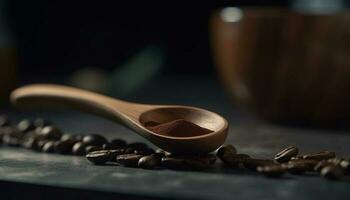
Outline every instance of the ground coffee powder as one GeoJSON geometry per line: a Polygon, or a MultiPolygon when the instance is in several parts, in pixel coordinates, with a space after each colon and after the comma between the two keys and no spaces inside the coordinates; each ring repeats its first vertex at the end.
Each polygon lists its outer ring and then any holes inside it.
{"type": "Polygon", "coordinates": [[[183,119],[178,119],[165,123],[153,126],[147,125],[146,124],[146,128],[153,132],[163,135],[177,137],[187,137],[198,136],[206,134],[213,132],[213,131],[202,127],[183,119]]]}

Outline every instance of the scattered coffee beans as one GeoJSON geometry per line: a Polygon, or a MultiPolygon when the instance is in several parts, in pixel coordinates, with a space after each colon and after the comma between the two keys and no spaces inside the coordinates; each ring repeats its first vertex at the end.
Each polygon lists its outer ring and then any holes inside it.
{"type": "Polygon", "coordinates": [[[278,162],[280,163],[284,163],[289,161],[292,157],[297,155],[299,151],[297,147],[293,146],[290,146],[276,154],[274,159],[278,162]]]}
{"type": "Polygon", "coordinates": [[[329,166],[325,166],[321,171],[321,176],[322,176],[327,179],[334,180],[336,180],[342,178],[344,175],[345,174],[344,169],[341,168],[341,167],[333,165],[327,165],[329,166]]]}
{"type": "Polygon", "coordinates": [[[153,169],[159,166],[160,164],[160,158],[154,155],[147,155],[149,156],[144,156],[139,159],[138,162],[138,167],[146,169],[153,169]]]}
{"type": "Polygon", "coordinates": [[[91,135],[87,135],[83,137],[82,142],[86,143],[84,144],[99,146],[103,146],[101,145],[106,144],[109,142],[104,137],[98,134],[89,134],[91,135]]]}
{"type": "Polygon", "coordinates": [[[323,160],[333,158],[335,157],[335,153],[334,152],[326,151],[321,151],[321,152],[313,154],[308,154],[303,156],[303,159],[321,160],[323,160]]]}
{"type": "Polygon", "coordinates": [[[95,164],[103,164],[109,161],[112,153],[111,152],[110,150],[101,150],[99,151],[94,151],[86,155],[86,158],[91,162],[95,164]]]}
{"type": "MultiPolygon", "coordinates": [[[[297,147],[293,146],[289,146],[275,155],[274,160],[269,159],[253,158],[246,154],[238,154],[234,146],[227,144],[223,145],[217,150],[216,155],[174,155],[159,149],[155,151],[146,144],[139,142],[130,143],[118,138],[109,141],[101,135],[97,134],[83,135],[73,135],[68,133],[64,133],[59,129],[44,119],[38,118],[33,122],[27,119],[20,121],[16,126],[12,126],[8,118],[4,116],[0,116],[0,143],[10,146],[21,146],[25,148],[48,153],[70,154],[77,155],[86,155],[86,159],[95,164],[101,165],[107,162],[115,163],[127,167],[137,167],[147,169],[154,169],[165,168],[179,170],[204,170],[216,162],[217,157],[224,163],[235,170],[239,170],[243,167],[250,170],[256,171],[268,177],[279,177],[283,175],[287,172],[300,175],[306,172],[313,171],[318,173],[327,179],[335,180],[340,179],[348,174],[350,170],[350,160],[342,158],[336,158],[335,152],[327,151],[322,151],[317,153],[300,155],[297,147]]],[[[156,122],[147,124],[147,128],[157,133],[174,136],[185,136],[190,135],[189,132],[196,130],[198,135],[210,133],[211,131],[198,126],[190,122],[181,119],[162,124],[156,122]],[[177,132],[182,129],[184,132],[177,132]]]]}
{"type": "Polygon", "coordinates": [[[266,166],[258,166],[257,169],[258,172],[263,174],[268,177],[277,177],[281,176],[286,172],[286,168],[280,165],[268,165],[266,166]]]}
{"type": "Polygon", "coordinates": [[[117,162],[122,165],[128,167],[137,167],[138,165],[139,160],[143,157],[142,155],[132,154],[121,154],[123,155],[118,155],[116,159],[117,162]]]}

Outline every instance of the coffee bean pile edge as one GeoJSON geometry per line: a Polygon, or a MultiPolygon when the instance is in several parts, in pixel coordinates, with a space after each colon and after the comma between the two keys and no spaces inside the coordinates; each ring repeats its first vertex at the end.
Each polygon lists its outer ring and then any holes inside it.
{"type": "Polygon", "coordinates": [[[128,143],[124,140],[118,138],[108,141],[106,138],[99,134],[77,135],[65,133],[51,123],[41,118],[33,120],[25,119],[14,125],[12,125],[9,119],[5,116],[0,116],[0,143],[14,147],[21,147],[44,153],[54,153],[68,155],[84,156],[92,163],[98,165],[113,163],[121,166],[130,167],[137,167],[147,169],[159,169],[163,168],[183,170],[202,170],[206,169],[216,161],[216,156],[211,154],[207,155],[172,155],[160,149],[156,150],[150,148],[147,144],[139,142],[128,143]]]}
{"type": "Polygon", "coordinates": [[[330,151],[321,151],[316,153],[306,154],[299,154],[298,148],[294,146],[290,146],[284,149],[275,155],[274,159],[263,159],[253,158],[245,154],[238,154],[236,149],[232,145],[226,144],[219,148],[216,155],[228,166],[236,169],[243,168],[258,172],[268,177],[280,177],[288,172],[289,174],[300,175],[307,173],[315,173],[329,180],[337,180],[349,175],[350,169],[350,160],[343,158],[337,158],[335,153],[330,151]]]}
{"type": "Polygon", "coordinates": [[[160,149],[155,150],[140,142],[130,143],[118,138],[109,141],[103,136],[98,134],[80,135],[75,135],[63,132],[58,128],[42,118],[38,118],[33,121],[26,118],[13,126],[7,116],[0,116],[0,144],[16,147],[22,147],[40,152],[49,153],[55,153],[67,155],[85,156],[92,163],[98,165],[109,163],[114,163],[121,166],[128,167],[137,167],[145,169],[163,169],[161,168],[180,170],[203,170],[215,163],[218,157],[224,164],[233,169],[246,169],[263,174],[268,177],[280,177],[288,172],[295,175],[301,175],[305,173],[316,173],[329,180],[337,180],[349,175],[350,169],[350,160],[343,158],[337,158],[334,152],[328,151],[322,151],[310,154],[299,154],[298,148],[294,146],[288,147],[277,153],[273,159],[265,159],[253,158],[249,155],[245,154],[239,154],[234,146],[227,144],[223,145],[216,151],[216,155],[211,154],[205,155],[173,155],[160,149]]]}

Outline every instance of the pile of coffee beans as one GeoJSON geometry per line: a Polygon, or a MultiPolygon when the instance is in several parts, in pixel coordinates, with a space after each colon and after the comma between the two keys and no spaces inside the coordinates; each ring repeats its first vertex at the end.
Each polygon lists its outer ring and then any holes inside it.
{"type": "Polygon", "coordinates": [[[97,165],[108,164],[115,164],[127,167],[137,167],[147,169],[166,168],[184,170],[203,170],[207,168],[217,160],[215,155],[188,156],[182,155],[172,155],[160,149],[156,150],[150,148],[147,144],[139,142],[128,143],[124,140],[117,138],[109,141],[103,136],[98,134],[76,135],[65,133],[51,123],[41,118],[33,120],[25,119],[16,124],[12,125],[6,116],[0,116],[0,144],[16,147],[22,147],[36,151],[46,153],[54,153],[68,155],[84,156],[92,163],[97,165]]]}
{"type": "Polygon", "coordinates": [[[293,146],[288,147],[277,153],[273,159],[264,159],[252,158],[251,156],[244,154],[238,154],[236,149],[231,145],[224,145],[217,150],[217,155],[222,161],[222,162],[235,169],[244,168],[258,172],[268,177],[279,177],[286,173],[289,173],[297,175],[301,175],[305,173],[318,174],[327,179],[335,180],[340,179],[349,174],[350,170],[350,160],[343,158],[337,158],[335,153],[330,151],[322,151],[310,154],[299,154],[299,151],[297,147],[293,146]]]}
{"type": "Polygon", "coordinates": [[[10,146],[27,148],[35,151],[47,153],[54,153],[68,155],[85,156],[87,160],[96,165],[111,164],[127,167],[136,167],[146,169],[164,169],[187,170],[205,170],[215,163],[218,157],[224,164],[235,170],[247,169],[256,172],[260,173],[268,177],[280,177],[287,173],[301,175],[305,173],[311,173],[318,174],[327,179],[336,180],[348,175],[350,170],[350,160],[343,158],[337,158],[334,152],[328,151],[322,151],[310,154],[299,154],[298,148],[294,146],[288,147],[277,153],[273,159],[264,159],[254,158],[249,155],[237,153],[236,147],[226,144],[222,146],[217,150],[216,155],[211,154],[205,155],[174,155],[159,149],[155,150],[149,147],[147,144],[138,142],[128,143],[124,140],[117,138],[109,141],[103,136],[98,134],[76,135],[65,133],[48,121],[41,118],[33,120],[25,119],[14,125],[4,116],[0,116],[0,143],[10,146]]]}

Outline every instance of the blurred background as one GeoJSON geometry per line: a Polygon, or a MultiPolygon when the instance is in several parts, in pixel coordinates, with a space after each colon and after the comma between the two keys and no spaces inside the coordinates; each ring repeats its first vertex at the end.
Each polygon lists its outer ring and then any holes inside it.
{"type": "Polygon", "coordinates": [[[241,115],[252,113],[262,119],[275,122],[299,123],[310,122],[318,124],[332,123],[347,125],[349,121],[350,57],[350,33],[348,11],[349,1],[341,0],[314,0],[306,1],[298,0],[290,1],[276,0],[176,2],[136,1],[106,1],[102,2],[72,1],[44,1],[0,0],[0,90],[1,108],[8,108],[8,94],[14,88],[24,84],[42,82],[58,83],[75,86],[103,93],[120,98],[147,103],[181,103],[205,107],[228,115],[242,105],[241,115]],[[232,106],[228,109],[219,105],[227,102],[232,106]]]}

